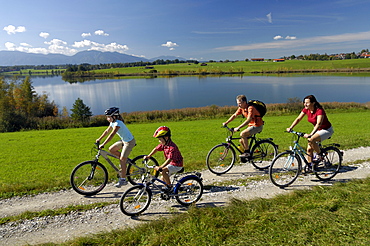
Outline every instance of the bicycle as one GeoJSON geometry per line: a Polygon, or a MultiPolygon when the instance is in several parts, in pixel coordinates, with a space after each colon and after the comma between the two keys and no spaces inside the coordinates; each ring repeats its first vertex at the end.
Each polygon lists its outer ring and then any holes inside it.
{"type": "MultiPolygon", "coordinates": [[[[215,146],[208,152],[206,159],[206,163],[209,170],[213,173],[217,175],[225,174],[227,172],[232,168],[236,160],[236,151],[243,155],[244,150],[239,149],[239,147],[232,141],[242,139],[239,137],[233,137],[234,129],[229,127],[226,125],[222,127],[227,128],[227,134],[226,143],[222,143],[215,146]]],[[[256,137],[256,134],[249,137],[250,141],[249,145],[251,150],[249,157],[241,157],[240,160],[242,163],[251,162],[254,167],[260,170],[263,170],[268,168],[273,158],[277,155],[278,151],[278,146],[274,143],[272,138],[260,139],[256,137]]]]}
{"type": "MultiPolygon", "coordinates": [[[[70,183],[73,189],[78,193],[82,195],[91,196],[96,194],[103,190],[106,185],[108,181],[108,170],[103,164],[99,162],[99,158],[102,157],[107,161],[117,174],[117,177],[120,177],[120,167],[116,166],[110,159],[109,157],[119,159],[119,157],[112,154],[102,149],[99,149],[99,143],[95,143],[95,144],[92,150],[97,151],[94,159],[92,160],[83,162],[77,165],[72,171],[70,178],[70,183]]],[[[147,173],[147,170],[145,166],[139,166],[146,155],[140,155],[132,159],[127,159],[127,180],[133,185],[140,183],[143,178],[143,175],[147,173]]],[[[155,158],[151,157],[149,161],[154,163],[155,166],[158,166],[158,162],[155,158]]],[[[159,173],[156,173],[157,178],[159,173]]]]}
{"type": "Polygon", "coordinates": [[[131,187],[124,192],[120,200],[120,209],[126,216],[136,216],[144,212],[150,205],[153,195],[153,189],[158,190],[162,200],[168,200],[172,198],[176,199],[178,203],[184,206],[189,206],[197,202],[201,197],[203,193],[203,185],[201,175],[201,173],[197,172],[183,173],[185,169],[182,169],[173,176],[172,180],[173,188],[169,189],[161,189],[160,185],[166,185],[166,183],[158,178],[157,175],[153,175],[150,169],[154,170],[154,166],[148,166],[145,160],[144,162],[148,171],[142,183],[135,186],[131,187]],[[161,183],[158,185],[155,183],[157,182],[161,183]]]}
{"type": "MultiPolygon", "coordinates": [[[[293,148],[291,145],[290,149],[277,155],[274,160],[273,160],[269,169],[269,176],[272,183],[281,188],[291,185],[297,178],[302,171],[302,159],[307,168],[309,164],[305,156],[307,153],[299,143],[300,138],[304,136],[303,132],[289,131],[294,135],[293,148]]],[[[343,152],[337,148],[341,145],[334,143],[329,145],[323,146],[319,143],[323,159],[316,162],[313,166],[313,172],[318,179],[322,181],[326,181],[331,179],[339,172],[342,162],[343,152]]]]}

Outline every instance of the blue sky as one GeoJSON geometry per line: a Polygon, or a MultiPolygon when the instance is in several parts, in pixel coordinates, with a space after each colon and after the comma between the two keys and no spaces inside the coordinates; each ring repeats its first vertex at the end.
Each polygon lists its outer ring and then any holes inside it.
{"type": "Polygon", "coordinates": [[[319,53],[359,52],[363,49],[370,49],[370,0],[340,0],[336,1],[316,0],[301,1],[297,0],[190,0],[143,0],[139,1],[129,0],[66,0],[62,1],[48,0],[22,0],[0,0],[0,50],[7,50],[46,54],[50,53],[71,55],[83,50],[115,51],[126,54],[149,58],[165,55],[201,60],[243,60],[247,58],[277,58],[284,56],[319,53]]]}

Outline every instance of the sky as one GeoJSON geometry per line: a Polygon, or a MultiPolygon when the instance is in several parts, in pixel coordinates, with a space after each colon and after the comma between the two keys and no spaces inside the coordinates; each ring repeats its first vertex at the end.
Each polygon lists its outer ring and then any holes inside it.
{"type": "Polygon", "coordinates": [[[370,0],[308,0],[304,1],[294,0],[143,0],[66,0],[62,1],[48,0],[0,0],[0,50],[28,52],[28,53],[73,55],[83,50],[94,50],[116,52],[150,59],[160,56],[172,56],[203,61],[242,60],[253,58],[279,58],[283,56],[317,54],[357,53],[364,49],[370,49],[370,0]]]}

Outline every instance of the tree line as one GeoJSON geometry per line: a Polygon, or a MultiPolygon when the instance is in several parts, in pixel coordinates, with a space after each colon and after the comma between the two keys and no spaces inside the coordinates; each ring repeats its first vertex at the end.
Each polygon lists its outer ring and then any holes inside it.
{"type": "Polygon", "coordinates": [[[90,108],[84,104],[82,99],[77,98],[71,110],[72,114],[69,114],[69,110],[64,107],[60,113],[57,105],[52,100],[51,102],[46,94],[39,95],[35,91],[30,76],[28,76],[23,79],[19,77],[5,78],[0,76],[0,132],[12,132],[21,130],[40,129],[57,129],[71,127],[75,127],[106,124],[106,122],[101,119],[93,121],[90,120],[92,114],[90,108]]]}

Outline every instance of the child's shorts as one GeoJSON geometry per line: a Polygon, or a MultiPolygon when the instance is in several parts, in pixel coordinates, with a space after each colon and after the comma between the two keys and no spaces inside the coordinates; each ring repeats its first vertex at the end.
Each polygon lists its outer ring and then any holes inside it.
{"type": "Polygon", "coordinates": [[[169,171],[168,175],[171,176],[171,175],[176,173],[182,169],[183,167],[176,166],[172,165],[168,165],[166,166],[169,171]]]}

